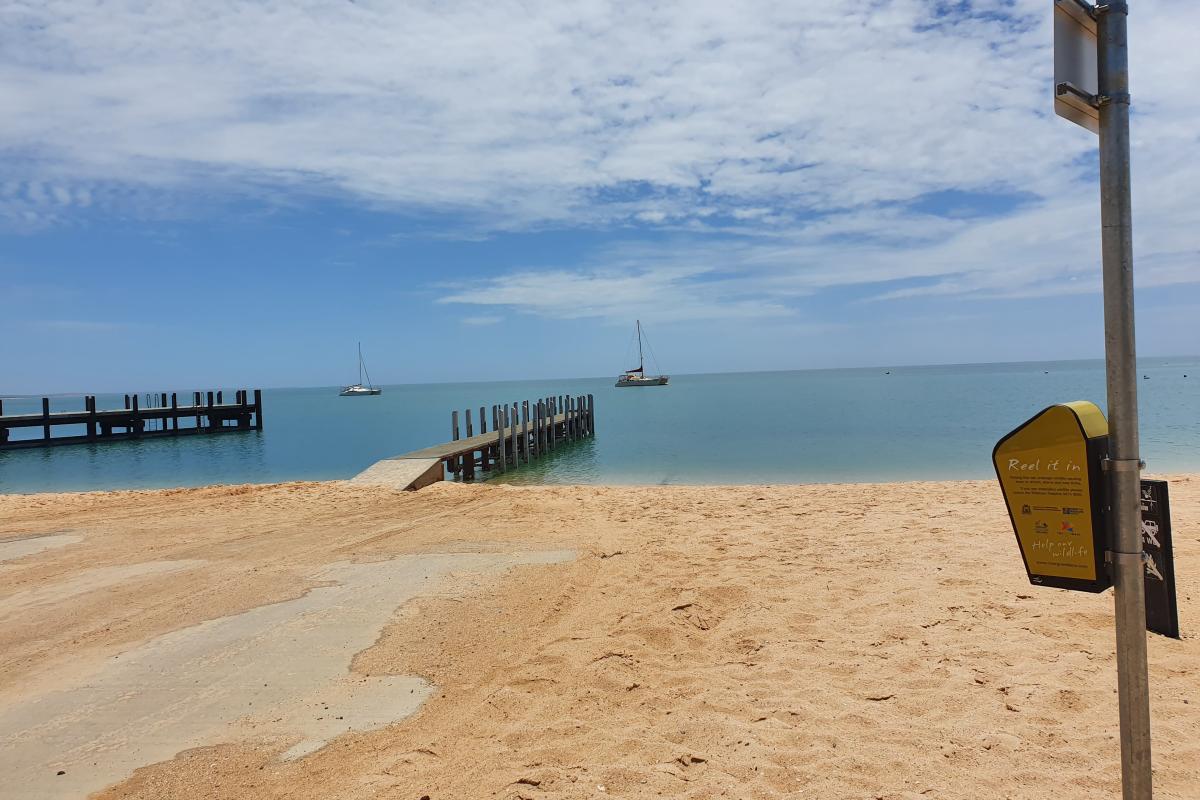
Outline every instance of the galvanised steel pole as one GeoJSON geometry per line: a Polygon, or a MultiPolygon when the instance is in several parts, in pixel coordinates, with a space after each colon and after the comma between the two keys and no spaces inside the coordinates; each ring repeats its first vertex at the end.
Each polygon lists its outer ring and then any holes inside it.
{"type": "Polygon", "coordinates": [[[1138,425],[1131,208],[1127,4],[1122,0],[1097,7],[1100,175],[1107,398],[1109,417],[1109,542],[1113,571],[1123,794],[1124,800],[1149,800],[1152,796],[1151,750],[1144,580],[1140,526],[1140,467],[1138,425]]]}

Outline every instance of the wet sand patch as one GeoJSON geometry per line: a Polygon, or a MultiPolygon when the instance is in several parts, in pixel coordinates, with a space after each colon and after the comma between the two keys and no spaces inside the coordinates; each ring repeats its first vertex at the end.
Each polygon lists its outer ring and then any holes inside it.
{"type": "Polygon", "coordinates": [[[92,568],[66,579],[19,591],[8,597],[0,599],[0,618],[24,612],[38,606],[52,605],[79,596],[126,584],[141,578],[149,578],[200,567],[208,562],[200,559],[153,561],[127,565],[92,568]]]}
{"type": "Polygon", "coordinates": [[[83,537],[73,534],[62,534],[39,535],[0,542],[0,562],[11,561],[51,549],[63,547],[83,541],[83,537]]]}
{"type": "Polygon", "coordinates": [[[453,571],[495,571],[522,564],[553,563],[572,557],[568,550],[537,553],[405,556],[372,563],[338,562],[312,572],[311,579],[327,583],[296,599],[264,606],[162,635],[115,657],[88,678],[31,696],[0,711],[0,773],[27,800],[82,797],[124,778],[138,767],[172,758],[183,750],[243,737],[273,738],[291,759],[319,750],[333,737],[347,731],[376,729],[411,715],[431,690],[420,679],[402,676],[366,677],[348,673],[354,654],[372,645],[401,603],[428,592],[453,571]]]}

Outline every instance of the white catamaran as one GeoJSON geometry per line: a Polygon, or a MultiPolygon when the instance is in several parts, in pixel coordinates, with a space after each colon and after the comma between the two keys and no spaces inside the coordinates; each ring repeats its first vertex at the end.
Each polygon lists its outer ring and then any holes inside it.
{"type": "Polygon", "coordinates": [[[619,376],[616,383],[616,387],[628,387],[659,386],[668,384],[669,376],[663,375],[649,376],[645,374],[642,340],[642,335],[640,325],[640,319],[637,323],[638,350],[639,354],[639,367],[635,369],[629,369],[619,376]]]}
{"type": "Polygon", "coordinates": [[[339,394],[341,396],[366,396],[379,395],[383,392],[381,388],[372,386],[370,381],[369,374],[366,375],[367,381],[366,385],[362,384],[363,377],[366,372],[365,363],[362,356],[361,349],[361,343],[358,343],[359,383],[349,386],[343,388],[339,394]]]}

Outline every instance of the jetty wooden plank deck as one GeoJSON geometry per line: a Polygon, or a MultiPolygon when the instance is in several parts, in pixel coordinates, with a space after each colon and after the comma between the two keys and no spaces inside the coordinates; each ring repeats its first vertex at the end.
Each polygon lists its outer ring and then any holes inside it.
{"type": "Polygon", "coordinates": [[[50,398],[42,397],[42,413],[28,413],[5,416],[0,401],[0,450],[31,448],[74,444],[101,443],[123,440],[255,430],[263,430],[261,390],[255,390],[251,401],[247,390],[236,390],[234,403],[224,403],[223,392],[207,392],[207,403],[203,393],[194,391],[191,405],[179,405],[177,393],[170,394],[170,405],[166,404],[167,393],[160,393],[160,405],[140,405],[138,395],[126,395],[124,409],[97,410],[95,396],[84,396],[84,410],[50,411],[50,398]],[[10,430],[41,427],[41,437],[12,439],[10,430]],[[86,430],[82,435],[53,435],[54,427],[81,426],[86,430]]]}
{"type": "Polygon", "coordinates": [[[452,413],[452,440],[379,461],[352,479],[356,483],[388,486],[399,489],[415,490],[444,479],[449,475],[468,481],[477,478],[477,471],[504,471],[555,450],[561,443],[594,436],[595,428],[593,395],[582,395],[574,398],[562,396],[492,407],[493,432],[487,433],[483,407],[479,409],[480,433],[474,435],[470,409],[464,414],[467,436],[460,439],[459,412],[452,413]]]}

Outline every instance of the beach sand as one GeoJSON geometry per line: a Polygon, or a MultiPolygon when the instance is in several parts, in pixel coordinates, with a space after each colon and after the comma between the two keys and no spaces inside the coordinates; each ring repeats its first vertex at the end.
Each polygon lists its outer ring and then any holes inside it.
{"type": "MultiPolygon", "coordinates": [[[[134,492],[0,496],[0,769],[6,776],[0,797],[72,797],[98,788],[100,798],[594,798],[598,797],[771,798],[1112,798],[1120,789],[1111,597],[1030,587],[996,486],[990,482],[744,487],[527,487],[439,484],[412,494],[332,482],[134,492]]],[[[1171,477],[1182,642],[1151,635],[1149,650],[1157,797],[1200,797],[1200,475],[1171,477]]]]}

